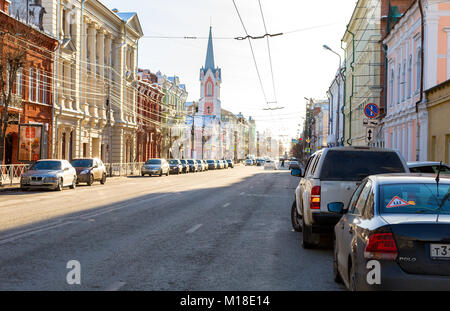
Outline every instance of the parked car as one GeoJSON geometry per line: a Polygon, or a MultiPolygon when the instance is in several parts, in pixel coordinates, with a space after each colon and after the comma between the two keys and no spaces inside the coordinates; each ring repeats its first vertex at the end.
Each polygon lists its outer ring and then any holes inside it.
{"type": "Polygon", "coordinates": [[[223,169],[223,163],[221,161],[217,160],[215,160],[217,168],[218,169],[223,169]]]}
{"type": "Polygon", "coordinates": [[[206,160],[201,160],[205,168],[205,171],[208,171],[209,170],[209,166],[206,160]]]}
{"type": "Polygon", "coordinates": [[[234,168],[234,164],[232,160],[229,159],[225,161],[227,162],[229,168],[234,168]]]}
{"type": "Polygon", "coordinates": [[[207,160],[208,168],[209,170],[213,170],[217,169],[217,162],[216,164],[215,160],[207,160]]]}
{"type": "Polygon", "coordinates": [[[249,159],[246,159],[245,162],[245,166],[253,166],[253,160],[249,159]]]}
{"type": "Polygon", "coordinates": [[[160,177],[164,175],[169,176],[170,172],[170,167],[168,163],[165,159],[150,159],[145,163],[141,169],[141,174],[142,176],[149,175],[150,177],[153,175],[159,175],[160,177]]]}
{"type": "Polygon", "coordinates": [[[65,160],[39,160],[30,167],[28,171],[22,174],[20,183],[21,185],[21,190],[38,189],[51,189],[59,191],[63,191],[63,187],[69,186],[72,190],[76,188],[77,178],[77,172],[69,162],[65,160]]]}
{"type": "Polygon", "coordinates": [[[199,171],[204,172],[206,170],[205,165],[202,160],[196,160],[198,168],[199,171]]]}
{"type": "MultiPolygon", "coordinates": [[[[409,168],[411,173],[424,173],[437,174],[438,170],[439,170],[440,162],[408,162],[408,164],[407,164],[409,168]]],[[[441,174],[450,174],[450,166],[444,163],[443,162],[441,170],[441,174]]]]}
{"type": "Polygon", "coordinates": [[[176,159],[172,159],[168,161],[170,169],[170,174],[175,174],[179,175],[179,174],[183,173],[183,166],[180,160],[176,159]]]}
{"type": "Polygon", "coordinates": [[[193,172],[198,172],[199,169],[196,161],[194,160],[187,160],[187,162],[190,167],[190,171],[193,172]]]}
{"type": "Polygon", "coordinates": [[[75,169],[77,173],[77,184],[81,183],[85,183],[90,187],[95,181],[99,181],[103,186],[106,182],[107,174],[106,167],[100,159],[96,158],[81,158],[72,160],[71,164],[75,169]]]}
{"type": "Polygon", "coordinates": [[[264,165],[264,169],[267,170],[277,170],[277,163],[276,165],[275,161],[268,159],[270,160],[266,160],[264,165]]]}
{"type": "Polygon", "coordinates": [[[224,169],[229,169],[229,167],[228,162],[227,162],[224,160],[218,160],[221,162],[224,169]]]}
{"type": "Polygon", "coordinates": [[[442,175],[437,183],[435,174],[394,175],[371,176],[364,180],[354,193],[348,205],[341,202],[330,203],[328,207],[330,211],[342,217],[335,227],[334,256],[334,273],[335,281],[342,282],[351,290],[450,290],[450,177],[442,175]],[[370,285],[367,281],[368,270],[367,266],[370,260],[377,260],[380,266],[380,284],[370,285]]]}
{"type": "Polygon", "coordinates": [[[289,170],[296,169],[301,169],[300,164],[298,161],[290,161],[289,166],[289,170]]]}
{"type": "Polygon", "coordinates": [[[312,248],[320,245],[321,236],[331,236],[335,226],[340,218],[328,211],[328,204],[335,202],[342,202],[347,205],[355,188],[359,186],[364,178],[371,175],[389,173],[410,173],[406,162],[397,151],[387,149],[364,147],[338,147],[336,148],[325,148],[313,154],[308,161],[304,174],[295,192],[295,201],[292,206],[291,213],[292,224],[295,230],[303,234],[302,244],[304,248],[312,248]]]}
{"type": "Polygon", "coordinates": [[[256,159],[256,165],[259,166],[264,166],[265,160],[261,158],[257,158],[259,159],[256,159]]]}
{"type": "Polygon", "coordinates": [[[190,168],[190,166],[188,162],[186,161],[188,160],[182,159],[180,161],[183,167],[183,172],[187,174],[188,173],[191,171],[190,168]]]}

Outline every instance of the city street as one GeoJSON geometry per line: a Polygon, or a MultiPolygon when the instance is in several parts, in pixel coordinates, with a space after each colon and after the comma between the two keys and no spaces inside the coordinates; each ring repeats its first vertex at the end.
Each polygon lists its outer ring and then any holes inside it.
{"type": "Polygon", "coordinates": [[[302,250],[300,234],[292,231],[290,220],[290,209],[298,179],[289,175],[288,170],[276,171],[255,167],[238,167],[233,169],[166,177],[134,177],[110,179],[104,187],[97,183],[92,187],[80,185],[76,190],[53,191],[11,192],[0,193],[0,290],[256,290],[344,290],[332,280],[332,249],[302,250]],[[67,262],[77,260],[81,265],[81,285],[70,285],[66,282],[67,262]]]}

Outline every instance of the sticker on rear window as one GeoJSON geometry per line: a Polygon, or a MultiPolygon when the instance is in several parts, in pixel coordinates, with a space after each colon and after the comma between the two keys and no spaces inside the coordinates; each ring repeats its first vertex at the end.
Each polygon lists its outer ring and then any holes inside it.
{"type": "Polygon", "coordinates": [[[391,208],[407,206],[411,205],[410,203],[404,200],[397,196],[393,198],[387,206],[387,208],[391,208]]]}

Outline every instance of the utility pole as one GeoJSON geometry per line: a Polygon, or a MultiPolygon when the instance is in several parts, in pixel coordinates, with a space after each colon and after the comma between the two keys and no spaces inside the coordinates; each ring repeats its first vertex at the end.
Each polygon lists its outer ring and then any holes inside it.
{"type": "Polygon", "coordinates": [[[195,104],[193,104],[192,117],[193,121],[192,119],[191,139],[191,159],[194,159],[194,149],[195,143],[194,145],[195,135],[195,113],[198,112],[198,108],[194,107],[195,104]]]}
{"type": "Polygon", "coordinates": [[[112,177],[112,125],[111,114],[110,95],[110,85],[108,82],[108,90],[106,102],[108,118],[109,130],[109,155],[108,153],[109,159],[109,176],[112,177]]]}

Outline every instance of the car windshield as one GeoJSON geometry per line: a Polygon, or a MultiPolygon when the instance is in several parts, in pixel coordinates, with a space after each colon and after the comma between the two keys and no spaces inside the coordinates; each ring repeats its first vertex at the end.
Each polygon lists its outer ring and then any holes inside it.
{"type": "Polygon", "coordinates": [[[170,165],[171,164],[175,164],[175,165],[179,164],[178,160],[169,160],[170,165]]]}
{"type": "Polygon", "coordinates": [[[183,164],[186,164],[187,163],[186,160],[181,160],[179,161],[183,164]]]}
{"type": "Polygon", "coordinates": [[[55,161],[40,161],[31,166],[30,170],[61,170],[61,162],[55,161]]]}
{"type": "Polygon", "coordinates": [[[214,160],[208,160],[207,163],[214,163],[214,160]]]}
{"type": "Polygon", "coordinates": [[[321,172],[320,179],[324,181],[360,181],[368,176],[373,175],[389,173],[405,173],[405,169],[398,155],[394,152],[381,152],[359,151],[329,151],[326,156],[321,172]]]}
{"type": "Polygon", "coordinates": [[[188,163],[190,164],[194,164],[196,163],[192,160],[188,160],[188,163]]]}
{"type": "Polygon", "coordinates": [[[76,168],[85,167],[92,167],[93,165],[93,160],[85,159],[80,159],[78,160],[73,160],[71,163],[73,167],[78,167],[76,168]]]}
{"type": "MultiPolygon", "coordinates": [[[[426,165],[422,166],[410,168],[411,173],[424,173],[437,174],[439,169],[439,165],[426,165]]],[[[441,174],[449,174],[450,176],[450,168],[449,168],[446,166],[442,166],[441,170],[441,174]]]]}
{"type": "Polygon", "coordinates": [[[412,184],[405,184],[383,185],[380,188],[380,214],[450,214],[450,184],[439,184],[439,186],[435,183],[414,183],[412,184]]]}
{"type": "Polygon", "coordinates": [[[151,159],[153,160],[149,160],[144,164],[149,165],[157,165],[161,164],[161,160],[159,159],[151,159]]]}

